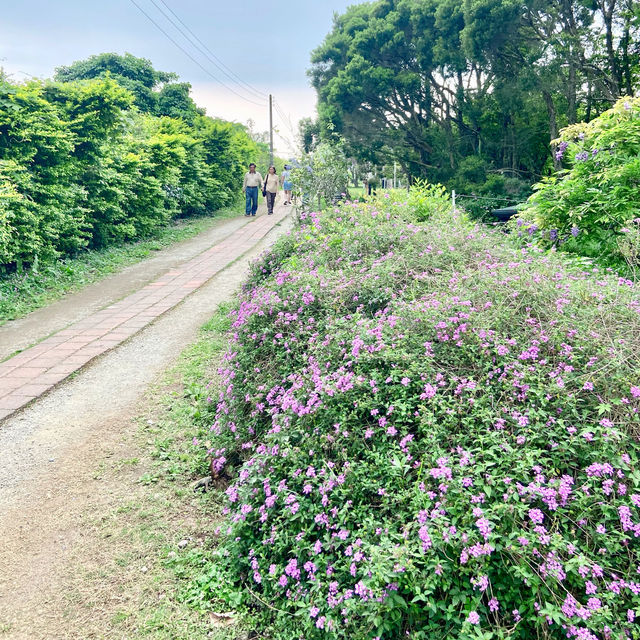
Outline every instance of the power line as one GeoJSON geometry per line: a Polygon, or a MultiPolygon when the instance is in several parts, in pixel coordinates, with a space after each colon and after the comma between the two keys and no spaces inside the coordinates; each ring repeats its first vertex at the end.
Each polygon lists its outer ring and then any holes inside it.
{"type": "Polygon", "coordinates": [[[153,19],[135,0],[130,0],[133,5],[151,22],[177,47],[202,70],[213,79],[217,82],[221,84],[233,93],[244,100],[260,107],[264,107],[264,104],[261,104],[242,95],[221,81],[186,50],[153,19]]]}
{"type": "MultiPolygon", "coordinates": [[[[206,58],[223,73],[234,83],[238,83],[223,67],[223,63],[216,62],[216,57],[205,45],[163,0],[160,0],[167,9],[186,30],[186,32],[159,6],[155,0],[151,0],[152,3],[175,28],[181,33],[184,38],[206,58]]],[[[249,93],[252,92],[260,99],[264,99],[264,95],[254,89],[249,85],[247,85],[248,89],[243,89],[249,93]]],[[[242,80],[238,78],[238,81],[242,84],[246,84],[242,80]]]]}
{"type": "Polygon", "coordinates": [[[288,146],[290,151],[294,151],[295,153],[295,144],[294,144],[287,138],[280,133],[277,128],[274,128],[274,133],[288,146]]]}
{"type": "Polygon", "coordinates": [[[276,100],[274,102],[276,109],[284,123],[291,132],[295,135],[295,131],[294,130],[291,122],[290,117],[285,114],[283,109],[276,100]]]}
{"type": "Polygon", "coordinates": [[[290,118],[284,112],[280,105],[274,100],[274,105],[278,114],[283,123],[288,129],[291,133],[294,138],[295,138],[297,134],[291,122],[290,118]]]}
{"type": "Polygon", "coordinates": [[[234,71],[219,58],[210,49],[184,22],[167,3],[165,0],[159,0],[188,32],[203,48],[207,53],[203,54],[231,80],[245,86],[250,91],[258,97],[263,99],[267,97],[265,93],[260,91],[240,78],[234,71]]]}

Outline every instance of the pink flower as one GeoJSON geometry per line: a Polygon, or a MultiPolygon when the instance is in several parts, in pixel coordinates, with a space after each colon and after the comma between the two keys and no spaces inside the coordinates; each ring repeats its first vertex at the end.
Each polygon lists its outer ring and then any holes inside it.
{"type": "Polygon", "coordinates": [[[473,611],[471,611],[468,616],[466,621],[474,625],[478,624],[480,622],[480,618],[477,612],[473,611]]]}
{"type": "Polygon", "coordinates": [[[422,395],[421,394],[421,399],[433,398],[436,394],[436,388],[430,384],[426,384],[424,387],[424,391],[422,395]]]}
{"type": "Polygon", "coordinates": [[[541,524],[542,523],[544,519],[544,515],[542,511],[538,509],[531,509],[528,513],[529,517],[533,523],[537,524],[541,524]]]}

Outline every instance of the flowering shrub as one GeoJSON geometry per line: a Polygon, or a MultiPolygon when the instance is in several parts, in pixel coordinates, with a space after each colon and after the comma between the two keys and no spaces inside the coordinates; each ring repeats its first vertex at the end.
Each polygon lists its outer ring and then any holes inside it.
{"type": "Polygon", "coordinates": [[[224,390],[210,408],[212,466],[216,473],[232,477],[226,492],[226,516],[210,575],[202,580],[205,597],[223,596],[230,605],[252,611],[264,637],[377,639],[514,638],[640,638],[636,617],[640,615],[640,365],[640,296],[634,283],[597,271],[585,272],[533,246],[516,249],[505,236],[436,210],[427,224],[416,224],[409,209],[387,197],[365,203],[350,203],[323,213],[303,214],[299,227],[256,263],[232,319],[232,341],[222,373],[224,390]]]}
{"type": "Polygon", "coordinates": [[[628,251],[629,239],[625,237],[633,220],[639,218],[638,195],[640,187],[640,98],[622,98],[614,107],[589,123],[582,123],[565,127],[556,143],[556,159],[563,161],[567,168],[537,185],[521,218],[528,221],[527,228],[535,227],[540,230],[546,244],[560,245],[565,250],[615,262],[625,260],[634,266],[640,264],[640,243],[628,251]]]}

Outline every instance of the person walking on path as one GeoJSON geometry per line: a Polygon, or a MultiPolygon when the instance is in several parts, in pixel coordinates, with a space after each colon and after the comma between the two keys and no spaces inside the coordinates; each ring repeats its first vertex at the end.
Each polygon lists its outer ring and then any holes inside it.
{"type": "Polygon", "coordinates": [[[274,206],[279,187],[279,180],[277,175],[275,166],[270,166],[263,185],[263,196],[266,198],[268,215],[273,214],[274,206]]]}
{"type": "Polygon", "coordinates": [[[291,165],[284,165],[284,170],[281,175],[281,180],[283,189],[285,193],[284,205],[291,204],[291,193],[293,185],[291,179],[291,165]]]}
{"type": "Polygon", "coordinates": [[[262,187],[263,181],[261,174],[257,172],[255,163],[250,163],[249,170],[245,175],[242,189],[245,194],[246,198],[245,216],[255,216],[258,205],[258,190],[262,187]]]}

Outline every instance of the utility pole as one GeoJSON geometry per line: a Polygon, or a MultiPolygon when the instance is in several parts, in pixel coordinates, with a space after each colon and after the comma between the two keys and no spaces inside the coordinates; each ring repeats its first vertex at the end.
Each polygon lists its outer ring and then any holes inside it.
{"type": "Polygon", "coordinates": [[[273,99],[271,94],[269,94],[269,128],[270,150],[270,165],[274,165],[273,133],[273,99]]]}
{"type": "Polygon", "coordinates": [[[393,178],[393,188],[395,189],[397,185],[397,165],[395,160],[394,159],[393,178]]]}

